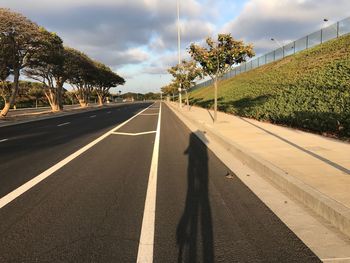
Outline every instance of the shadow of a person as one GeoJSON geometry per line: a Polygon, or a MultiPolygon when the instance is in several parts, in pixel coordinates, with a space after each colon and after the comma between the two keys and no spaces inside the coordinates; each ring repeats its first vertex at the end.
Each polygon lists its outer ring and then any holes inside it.
{"type": "Polygon", "coordinates": [[[186,202],[183,214],[177,227],[177,243],[179,247],[178,262],[214,262],[213,233],[211,211],[209,200],[208,177],[208,155],[206,146],[198,139],[195,133],[191,133],[188,147],[185,152],[188,156],[188,170],[187,168],[188,184],[186,202]],[[202,258],[200,255],[202,252],[202,258]]]}

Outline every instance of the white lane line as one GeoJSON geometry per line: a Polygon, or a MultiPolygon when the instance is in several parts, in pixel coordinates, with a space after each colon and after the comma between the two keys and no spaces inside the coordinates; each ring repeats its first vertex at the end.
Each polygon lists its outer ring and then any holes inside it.
{"type": "Polygon", "coordinates": [[[95,118],[97,116],[95,115],[91,115],[90,118],[95,118]]]}
{"type": "Polygon", "coordinates": [[[67,125],[71,123],[72,122],[67,122],[57,125],[59,127],[67,125]]]}
{"type": "Polygon", "coordinates": [[[2,139],[1,138],[0,143],[7,141],[9,140],[7,139],[2,139]]]}
{"type": "Polygon", "coordinates": [[[138,250],[137,263],[149,263],[153,262],[154,236],[155,223],[156,201],[157,176],[158,164],[159,150],[161,118],[161,106],[160,108],[158,120],[157,129],[153,151],[150,171],[147,190],[145,205],[142,224],[141,232],[138,250]]]}
{"type": "Polygon", "coordinates": [[[129,133],[117,132],[113,132],[114,135],[121,135],[132,136],[136,136],[150,134],[158,132],[156,131],[146,131],[148,132],[133,133],[129,133]]]}
{"type": "Polygon", "coordinates": [[[333,258],[321,259],[321,261],[325,262],[329,261],[333,262],[344,261],[348,261],[346,262],[350,261],[350,257],[347,257],[343,258],[333,258]]]}
{"type": "Polygon", "coordinates": [[[143,115],[159,115],[159,113],[142,113],[144,114],[140,114],[143,115]]]}
{"type": "Polygon", "coordinates": [[[110,114],[111,112],[112,111],[108,111],[107,114],[110,114]]]}
{"type": "Polygon", "coordinates": [[[6,195],[0,199],[0,209],[33,187],[45,179],[64,166],[98,143],[129,122],[143,112],[149,108],[145,108],[145,109],[109,131],[93,141],[88,144],[75,152],[48,169],[32,179],[16,189],[6,195]]]}

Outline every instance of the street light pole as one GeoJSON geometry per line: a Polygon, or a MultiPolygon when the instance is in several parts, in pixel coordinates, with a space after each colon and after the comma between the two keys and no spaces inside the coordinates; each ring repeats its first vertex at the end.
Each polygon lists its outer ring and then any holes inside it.
{"type": "Polygon", "coordinates": [[[284,48],[283,47],[277,39],[273,38],[271,38],[271,41],[274,41],[280,48],[284,48]]]}
{"type": "MultiPolygon", "coordinates": [[[[177,22],[178,40],[178,63],[180,66],[181,62],[181,40],[180,23],[180,5],[179,0],[177,0],[177,22]]],[[[181,90],[182,92],[181,86],[181,82],[179,85],[179,106],[181,109],[182,105],[182,99],[181,90]]]]}

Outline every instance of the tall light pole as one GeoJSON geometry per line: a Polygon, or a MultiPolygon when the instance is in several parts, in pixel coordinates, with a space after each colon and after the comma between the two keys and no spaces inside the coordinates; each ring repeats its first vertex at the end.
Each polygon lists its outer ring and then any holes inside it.
{"type": "MultiPolygon", "coordinates": [[[[181,0],[177,0],[177,22],[178,40],[178,65],[182,64],[181,63],[181,40],[180,23],[180,5],[179,1],[181,0]]],[[[181,83],[179,85],[178,91],[179,89],[179,107],[181,108],[182,106],[181,83]]]]}
{"type": "Polygon", "coordinates": [[[271,41],[275,42],[280,48],[284,48],[283,47],[277,39],[273,38],[271,38],[271,41]]]}

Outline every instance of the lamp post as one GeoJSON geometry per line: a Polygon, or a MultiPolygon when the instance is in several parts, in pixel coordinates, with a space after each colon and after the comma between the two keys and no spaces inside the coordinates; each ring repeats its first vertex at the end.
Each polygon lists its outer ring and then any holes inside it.
{"type": "MultiPolygon", "coordinates": [[[[285,56],[285,52],[284,47],[277,39],[273,38],[271,38],[271,41],[275,42],[282,50],[282,58],[286,57],[285,56]]],[[[274,57],[275,55],[275,50],[274,52],[274,57]]]]}
{"type": "Polygon", "coordinates": [[[339,34],[339,22],[338,22],[334,24],[329,25],[329,20],[328,18],[324,18],[323,20],[324,24],[323,30],[324,29],[329,26],[333,28],[335,31],[337,35],[338,38],[339,34]]]}
{"type": "MultiPolygon", "coordinates": [[[[180,5],[179,0],[177,0],[177,24],[178,42],[178,63],[180,66],[181,62],[181,40],[180,23],[180,5]]],[[[181,87],[181,83],[180,82],[178,90],[179,92],[179,106],[181,109],[182,105],[182,96],[181,91],[182,91],[181,87]]]]}
{"type": "Polygon", "coordinates": [[[284,48],[283,47],[277,39],[273,38],[271,38],[271,41],[275,42],[280,48],[284,48]]]}

